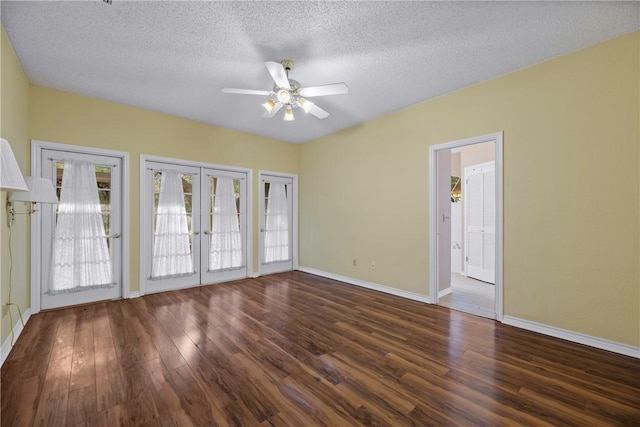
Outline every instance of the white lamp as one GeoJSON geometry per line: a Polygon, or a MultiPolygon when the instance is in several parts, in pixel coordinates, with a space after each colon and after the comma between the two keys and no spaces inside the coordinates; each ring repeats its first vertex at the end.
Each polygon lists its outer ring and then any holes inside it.
{"type": "Polygon", "coordinates": [[[0,138],[0,190],[27,191],[28,189],[12,150],[11,147],[6,139],[0,138]]]}
{"type": "Polygon", "coordinates": [[[305,112],[305,113],[309,113],[313,108],[315,105],[314,103],[303,98],[300,98],[299,103],[302,108],[305,112]]]}
{"type": "Polygon", "coordinates": [[[275,107],[275,102],[271,99],[266,102],[267,103],[261,104],[267,113],[271,113],[272,112],[274,107],[275,107]]]}
{"type": "Polygon", "coordinates": [[[30,215],[36,212],[35,203],[46,203],[57,204],[58,200],[52,183],[49,179],[37,177],[28,176],[24,177],[29,191],[13,191],[9,193],[7,205],[8,221],[9,228],[13,224],[16,215],[30,215]],[[20,213],[15,211],[12,202],[21,201],[27,203],[31,203],[31,207],[26,212],[20,213]]]}
{"type": "Polygon", "coordinates": [[[290,106],[285,112],[283,119],[285,121],[290,122],[295,120],[295,118],[292,110],[290,106]]]}
{"type": "Polygon", "coordinates": [[[276,94],[278,101],[284,104],[288,104],[291,99],[291,96],[290,92],[284,89],[280,89],[276,94]]]}

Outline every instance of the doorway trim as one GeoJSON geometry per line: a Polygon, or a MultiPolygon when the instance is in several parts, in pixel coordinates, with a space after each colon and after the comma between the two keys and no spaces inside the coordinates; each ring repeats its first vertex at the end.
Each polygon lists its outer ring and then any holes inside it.
{"type": "MultiPolygon", "coordinates": [[[[253,199],[253,169],[238,167],[174,158],[164,157],[146,154],[141,154],[139,172],[140,173],[139,216],[141,225],[139,229],[139,258],[141,266],[139,273],[139,297],[151,292],[146,289],[147,273],[144,268],[144,264],[146,257],[150,256],[149,249],[145,241],[145,231],[142,225],[146,219],[144,206],[145,202],[144,192],[142,191],[145,181],[145,173],[147,166],[147,162],[152,162],[165,163],[169,165],[174,165],[192,167],[203,169],[217,169],[223,171],[227,171],[245,173],[247,182],[246,188],[248,204],[246,211],[246,220],[247,224],[246,237],[246,278],[252,277],[251,273],[253,264],[253,211],[252,207],[253,199]]],[[[201,278],[199,284],[191,287],[203,286],[201,278]]],[[[203,180],[202,173],[199,179],[203,180]]]]}
{"type": "MultiPolygon", "coordinates": [[[[129,228],[129,217],[130,213],[129,200],[130,183],[129,178],[129,153],[120,151],[37,140],[31,140],[31,174],[39,177],[42,171],[41,154],[42,149],[48,149],[93,155],[104,155],[121,158],[122,164],[122,216],[121,221],[122,257],[121,264],[122,276],[121,281],[122,285],[121,294],[123,299],[130,298],[130,256],[129,247],[130,243],[129,228]]],[[[40,296],[41,272],[39,267],[41,262],[41,255],[38,244],[42,231],[41,222],[41,214],[39,210],[34,214],[30,216],[30,265],[31,311],[32,315],[41,311],[41,300],[40,296]]]]}
{"type": "Polygon", "coordinates": [[[495,146],[496,202],[496,261],[495,294],[495,320],[502,322],[503,318],[503,131],[439,144],[429,147],[429,271],[429,280],[430,300],[431,304],[437,304],[439,300],[437,289],[438,268],[437,245],[437,151],[458,148],[480,143],[495,141],[495,146]]]}
{"type": "MultiPolygon", "coordinates": [[[[261,188],[261,183],[264,176],[269,176],[287,178],[292,179],[292,184],[293,188],[292,195],[292,226],[293,230],[292,237],[292,271],[299,270],[298,245],[298,175],[286,173],[268,171],[259,169],[258,174],[258,199],[258,230],[264,229],[264,223],[265,202],[264,197],[260,197],[261,188]]],[[[258,236],[258,272],[255,278],[265,274],[262,264],[263,254],[263,237],[258,236]]]]}

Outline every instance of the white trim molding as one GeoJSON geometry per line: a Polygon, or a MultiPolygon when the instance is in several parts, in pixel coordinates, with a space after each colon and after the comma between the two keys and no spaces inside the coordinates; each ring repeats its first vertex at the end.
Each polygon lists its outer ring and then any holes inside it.
{"type": "Polygon", "coordinates": [[[300,266],[296,270],[303,272],[354,285],[381,292],[405,298],[412,300],[430,304],[431,300],[428,296],[411,292],[366,281],[319,270],[312,268],[300,266]]]}
{"type": "Polygon", "coordinates": [[[131,299],[138,298],[142,296],[142,295],[139,291],[133,292],[131,291],[127,294],[129,295],[125,298],[131,299]]]}
{"type": "MultiPolygon", "coordinates": [[[[130,166],[129,160],[130,156],[129,152],[59,143],[32,139],[31,144],[31,174],[38,177],[42,171],[41,156],[41,150],[46,149],[93,155],[101,155],[119,158],[122,162],[122,184],[121,207],[122,211],[121,224],[121,239],[122,243],[121,260],[121,298],[128,298],[130,289],[130,176],[129,172],[130,166]]],[[[31,232],[30,237],[30,266],[31,310],[32,314],[37,314],[41,308],[41,251],[38,242],[42,232],[40,211],[30,217],[31,232]]]]}
{"type": "Polygon", "coordinates": [[[441,150],[452,150],[474,144],[495,141],[495,168],[496,190],[495,196],[496,210],[496,219],[495,238],[496,242],[495,289],[495,320],[503,321],[503,194],[503,131],[434,145],[429,147],[429,267],[429,284],[431,303],[437,304],[439,296],[437,289],[438,283],[437,226],[437,152],[441,150]]]}
{"type": "MultiPolygon", "coordinates": [[[[150,195],[143,191],[149,183],[146,171],[150,163],[166,164],[169,169],[192,168],[199,170],[200,180],[200,189],[204,188],[205,173],[203,171],[212,169],[221,172],[243,174],[246,182],[246,265],[242,270],[247,278],[252,277],[253,263],[253,228],[253,213],[253,169],[226,165],[144,154],[140,154],[139,179],[140,184],[139,201],[139,218],[140,224],[148,224],[150,195]]],[[[159,292],[197,287],[215,283],[204,278],[204,273],[200,267],[197,272],[197,281],[187,285],[177,284],[165,289],[151,289],[147,286],[149,282],[151,249],[150,244],[150,229],[141,225],[139,229],[139,258],[140,262],[139,279],[139,291],[131,298],[159,292]]],[[[224,282],[232,279],[222,279],[216,283],[224,282]]]]}
{"type": "MultiPolygon", "coordinates": [[[[628,356],[640,358],[640,347],[616,342],[584,334],[563,329],[547,325],[510,316],[503,316],[502,323],[508,325],[553,337],[628,356]]],[[[301,266],[296,270],[303,272],[362,287],[417,301],[432,304],[430,297],[423,295],[365,281],[319,270],[312,268],[301,266]]]]}
{"type": "MultiPolygon", "coordinates": [[[[12,337],[10,333],[9,335],[2,344],[1,349],[1,356],[0,367],[3,365],[13,347],[11,339],[12,337]]],[[[16,342],[24,329],[22,322],[18,321],[13,328],[13,334],[16,342]]],[[[25,327],[31,316],[31,309],[27,308],[22,315],[25,327]]]]}
{"type": "Polygon", "coordinates": [[[438,298],[441,298],[452,293],[452,287],[450,286],[442,290],[438,290],[438,298]]]}
{"type": "MultiPolygon", "coordinates": [[[[278,178],[291,179],[293,188],[292,199],[292,227],[293,231],[292,236],[292,270],[298,270],[299,265],[298,250],[298,233],[298,175],[287,173],[262,170],[258,170],[258,223],[258,230],[265,229],[264,218],[264,213],[266,209],[262,183],[265,176],[277,179],[278,178]]],[[[282,271],[277,271],[267,268],[262,264],[263,254],[263,233],[259,231],[258,242],[258,275],[272,274],[282,271]]]]}
{"type": "Polygon", "coordinates": [[[640,358],[640,347],[624,344],[580,333],[567,330],[531,321],[510,316],[504,316],[502,322],[508,325],[554,337],[604,350],[637,358],[640,358]]]}

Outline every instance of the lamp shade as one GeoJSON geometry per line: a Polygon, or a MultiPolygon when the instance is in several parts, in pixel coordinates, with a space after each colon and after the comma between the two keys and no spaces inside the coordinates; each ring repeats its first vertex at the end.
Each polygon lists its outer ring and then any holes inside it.
{"type": "Polygon", "coordinates": [[[19,201],[27,202],[48,203],[57,204],[58,200],[53,186],[51,180],[44,178],[28,176],[23,178],[25,179],[29,191],[13,191],[9,193],[8,200],[12,202],[19,201]]]}
{"type": "Polygon", "coordinates": [[[0,190],[27,191],[28,189],[12,150],[7,140],[0,138],[0,190]]]}

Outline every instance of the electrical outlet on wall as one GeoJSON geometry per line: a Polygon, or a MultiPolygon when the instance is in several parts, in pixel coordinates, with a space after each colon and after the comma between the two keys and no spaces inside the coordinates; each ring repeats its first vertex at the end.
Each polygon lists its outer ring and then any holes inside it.
{"type": "Polygon", "coordinates": [[[353,259],[353,266],[357,266],[357,260],[355,259],[353,259]]]}
{"type": "Polygon", "coordinates": [[[376,269],[376,263],[375,261],[371,261],[370,266],[371,269],[374,270],[376,269]]]}

